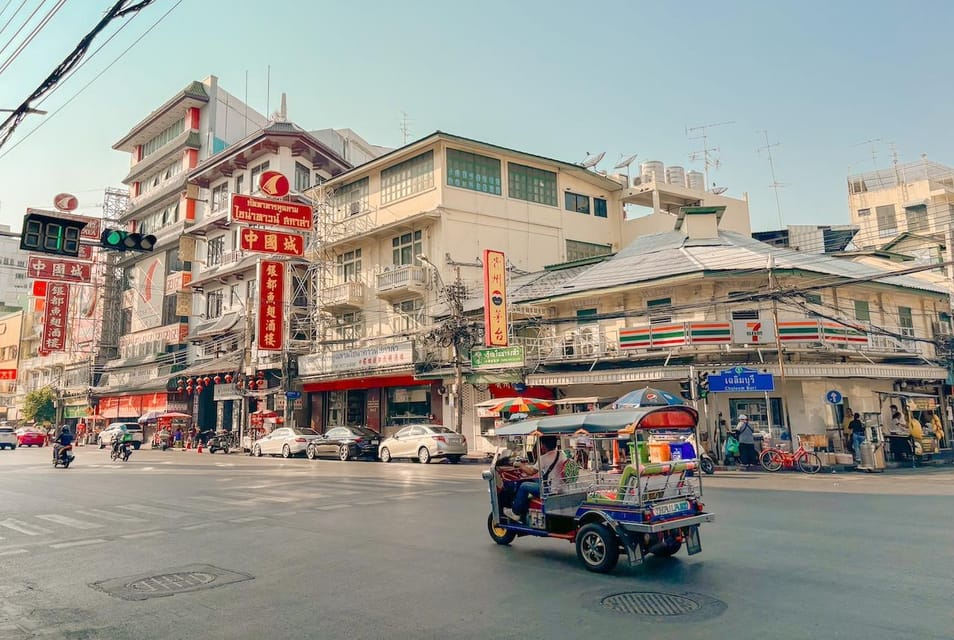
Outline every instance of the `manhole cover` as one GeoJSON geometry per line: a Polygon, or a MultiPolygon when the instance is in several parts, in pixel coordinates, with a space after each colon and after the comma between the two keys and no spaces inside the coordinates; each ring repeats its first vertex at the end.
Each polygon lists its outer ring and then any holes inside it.
{"type": "Polygon", "coordinates": [[[617,611],[634,615],[655,616],[678,616],[690,614],[698,610],[701,605],[695,599],[685,596],[659,592],[626,592],[605,597],[601,601],[602,606],[617,611]]]}
{"type": "Polygon", "coordinates": [[[229,584],[254,579],[251,575],[227,570],[209,565],[190,565],[185,567],[177,568],[158,573],[144,574],[117,578],[93,583],[89,586],[114,596],[128,600],[144,600],[150,598],[167,596],[223,586],[229,584]]]}

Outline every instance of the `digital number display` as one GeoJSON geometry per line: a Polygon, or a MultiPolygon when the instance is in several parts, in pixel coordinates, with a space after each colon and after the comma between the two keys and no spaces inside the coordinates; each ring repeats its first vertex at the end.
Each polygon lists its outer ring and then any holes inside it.
{"type": "Polygon", "coordinates": [[[85,223],[79,222],[74,223],[66,222],[45,216],[29,215],[25,217],[21,239],[20,248],[23,250],[49,254],[77,257],[80,249],[80,235],[85,223]]]}

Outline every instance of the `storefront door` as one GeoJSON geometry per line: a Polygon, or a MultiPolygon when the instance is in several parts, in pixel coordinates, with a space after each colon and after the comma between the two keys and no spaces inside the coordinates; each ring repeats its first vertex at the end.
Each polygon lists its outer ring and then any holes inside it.
{"type": "MultiPolygon", "coordinates": [[[[770,422],[764,395],[763,397],[736,398],[729,399],[731,429],[738,423],[738,416],[744,414],[748,416],[750,424],[757,431],[768,431],[770,422]]],[[[774,441],[782,440],[782,433],[787,438],[787,430],[784,425],[781,398],[770,398],[772,414],[771,419],[771,434],[774,441]]]]}
{"type": "Polygon", "coordinates": [[[363,389],[359,390],[349,390],[347,393],[347,424],[355,426],[366,426],[366,421],[365,411],[367,398],[367,391],[363,389]]]}

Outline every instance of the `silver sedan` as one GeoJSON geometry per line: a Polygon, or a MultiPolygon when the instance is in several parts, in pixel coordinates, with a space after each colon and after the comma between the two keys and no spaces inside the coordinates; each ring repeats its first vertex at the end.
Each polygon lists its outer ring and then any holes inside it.
{"type": "Polygon", "coordinates": [[[306,451],[308,443],[321,437],[315,430],[309,428],[283,427],[275,430],[253,443],[251,452],[256,456],[281,454],[285,458],[302,454],[306,451]]]}
{"type": "Polygon", "coordinates": [[[458,463],[467,452],[466,437],[441,425],[427,424],[413,424],[405,427],[382,442],[379,448],[379,459],[384,463],[396,458],[411,458],[425,464],[436,458],[445,458],[452,463],[458,463]]]}

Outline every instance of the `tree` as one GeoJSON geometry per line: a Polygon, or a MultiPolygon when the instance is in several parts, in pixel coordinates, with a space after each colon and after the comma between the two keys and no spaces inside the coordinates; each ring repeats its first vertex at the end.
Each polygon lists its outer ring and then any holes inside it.
{"type": "Polygon", "coordinates": [[[51,387],[45,387],[26,394],[22,413],[26,420],[33,420],[38,423],[51,422],[55,419],[55,394],[51,387]]]}

